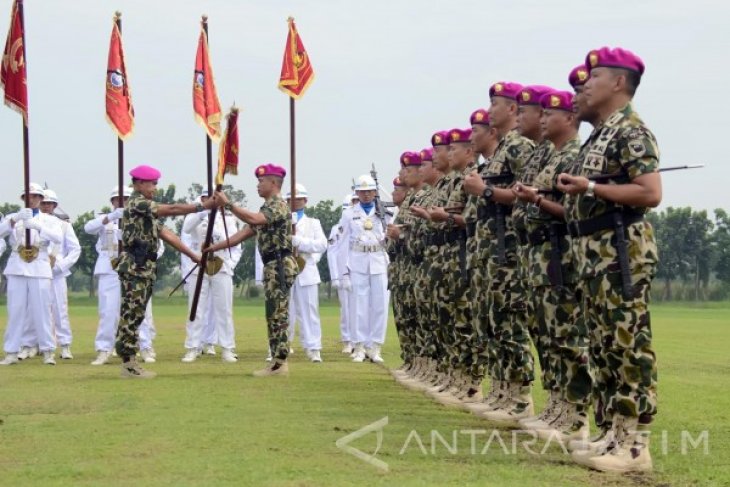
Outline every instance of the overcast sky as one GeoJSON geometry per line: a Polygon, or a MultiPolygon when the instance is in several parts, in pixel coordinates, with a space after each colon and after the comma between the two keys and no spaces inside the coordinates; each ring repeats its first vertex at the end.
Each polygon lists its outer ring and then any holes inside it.
{"type": "MultiPolygon", "coordinates": [[[[730,207],[730,168],[724,148],[728,135],[727,100],[730,5],[717,1],[593,1],[377,0],[364,1],[124,0],[25,0],[32,180],[56,189],[64,209],[71,215],[104,206],[116,181],[116,137],[104,119],[105,71],[114,10],[123,11],[123,36],[136,117],[136,134],[125,144],[127,168],[146,163],[162,169],[161,185],[175,183],[182,194],[193,181],[205,183],[205,132],[193,121],[191,83],[201,13],[209,15],[211,56],[221,105],[227,109],[234,100],[242,110],[239,121],[241,156],[239,175],[227,180],[247,193],[250,207],[259,207],[252,170],[260,163],[273,162],[289,167],[288,97],[276,89],[287,31],[286,18],[294,15],[317,77],[297,107],[298,181],[308,186],[311,202],[327,199],[341,200],[355,177],[366,172],[374,161],[383,181],[391,181],[397,172],[400,152],[426,147],[434,130],[468,126],[468,116],[474,109],[488,106],[488,87],[499,79],[568,89],[567,74],[592,49],[606,45],[626,47],[643,57],[647,68],[634,105],[659,141],[662,166],[705,163],[706,169],[665,174],[663,206],[730,207]]],[[[0,106],[0,201],[15,201],[22,188],[21,116],[0,106]]],[[[4,43],[12,1],[0,0],[0,34],[4,43]]]]}

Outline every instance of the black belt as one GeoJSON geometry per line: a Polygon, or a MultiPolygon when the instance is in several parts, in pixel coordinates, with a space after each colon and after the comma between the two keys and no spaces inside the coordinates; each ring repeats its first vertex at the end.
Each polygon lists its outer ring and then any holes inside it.
{"type": "Polygon", "coordinates": [[[542,245],[550,240],[550,225],[554,227],[557,232],[558,237],[562,237],[568,234],[567,224],[562,223],[551,223],[551,224],[543,225],[530,232],[527,237],[528,243],[532,246],[542,245]]]}
{"type": "Polygon", "coordinates": [[[623,210],[617,210],[608,212],[595,217],[583,220],[572,221],[567,224],[568,233],[574,238],[591,235],[604,230],[611,229],[615,227],[614,213],[620,212],[623,216],[623,220],[624,228],[632,224],[644,220],[644,214],[635,212],[634,210],[625,209],[623,210]]]}
{"type": "Polygon", "coordinates": [[[285,257],[292,255],[291,250],[287,249],[282,249],[282,250],[265,253],[261,254],[262,261],[264,265],[268,264],[268,263],[278,259],[282,259],[285,257]]]}

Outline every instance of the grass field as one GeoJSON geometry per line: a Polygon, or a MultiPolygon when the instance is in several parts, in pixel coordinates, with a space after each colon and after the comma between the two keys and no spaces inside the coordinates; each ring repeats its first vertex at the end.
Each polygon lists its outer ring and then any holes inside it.
{"type": "MultiPolygon", "coordinates": [[[[575,466],[558,446],[540,443],[524,448],[520,443],[530,437],[512,435],[468,413],[442,407],[421,394],[402,389],[384,368],[371,364],[353,364],[339,352],[337,306],[323,305],[324,364],[306,363],[300,349],[292,356],[289,378],[254,379],[249,373],[263,365],[266,343],[262,304],[245,301],[234,308],[240,363],[224,365],[219,358],[204,358],[192,364],[180,364],[186,311],[181,300],[154,299],[158,362],[149,366],[160,375],[152,381],[122,381],[117,364],[92,368],[96,310],[94,302],[77,298],[71,306],[75,360],[44,367],[39,360],[0,369],[0,485],[260,485],[275,486],[408,485],[581,486],[592,485],[683,486],[730,485],[730,307],[722,304],[707,308],[655,306],[653,320],[659,364],[660,411],[653,428],[652,453],[656,470],[652,475],[620,476],[596,473],[575,466]],[[336,447],[337,439],[387,417],[376,458],[389,466],[386,472],[336,447]],[[706,431],[706,442],[693,447],[688,439],[699,440],[706,431]],[[682,454],[682,431],[686,435],[682,454]]],[[[391,326],[384,355],[387,366],[399,366],[396,336],[391,326]]],[[[369,433],[349,444],[371,455],[376,447],[376,433],[369,433]]],[[[6,312],[0,308],[0,328],[5,329],[6,312]]],[[[544,393],[536,391],[538,404],[544,404],[544,393]]]]}

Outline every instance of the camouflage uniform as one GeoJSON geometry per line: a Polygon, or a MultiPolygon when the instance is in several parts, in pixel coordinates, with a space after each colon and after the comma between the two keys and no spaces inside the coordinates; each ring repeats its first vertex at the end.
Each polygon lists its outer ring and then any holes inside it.
{"type": "MultiPolygon", "coordinates": [[[[532,305],[532,300],[528,299],[528,256],[530,248],[527,239],[527,203],[517,198],[512,209],[512,218],[518,242],[518,253],[519,263],[516,269],[516,278],[520,291],[525,297],[525,307],[519,311],[520,315],[519,321],[526,323],[531,338],[536,350],[541,370],[543,389],[554,389],[554,374],[548,370],[549,364],[546,355],[549,345],[549,337],[544,328],[538,327],[535,318],[536,309],[532,305]]],[[[537,144],[534,151],[522,170],[518,178],[521,183],[528,186],[532,186],[536,177],[552,154],[554,149],[552,142],[544,140],[537,144]]]]}
{"type": "Polygon", "coordinates": [[[415,191],[409,190],[393,222],[396,225],[405,225],[401,231],[401,237],[397,240],[388,239],[386,250],[389,256],[388,275],[388,283],[391,294],[391,301],[393,309],[394,319],[401,349],[401,360],[410,364],[415,356],[415,301],[412,288],[409,281],[409,265],[405,242],[406,234],[406,226],[411,223],[410,207],[413,203],[415,196],[415,191]]]}
{"type": "Polygon", "coordinates": [[[158,217],[158,203],[147,199],[140,193],[134,190],[124,210],[124,225],[122,235],[123,250],[119,258],[116,270],[119,276],[121,297],[120,316],[115,347],[118,355],[124,359],[135,356],[139,348],[139,327],[144,319],[148,301],[151,297],[156,276],[156,264],[159,233],[163,226],[158,217]]]}
{"type": "MultiPolygon", "coordinates": [[[[412,260],[414,276],[412,284],[416,306],[416,352],[418,356],[435,359],[437,358],[437,348],[434,335],[435,329],[432,311],[433,302],[432,295],[431,256],[426,256],[428,246],[425,240],[427,235],[428,222],[420,218],[414,218],[410,232],[405,241],[412,260]]],[[[425,208],[431,206],[435,193],[435,188],[426,183],[416,194],[414,204],[425,208]]]]}
{"type": "MultiPolygon", "coordinates": [[[[430,301],[432,305],[432,314],[431,321],[434,325],[434,334],[437,347],[440,372],[446,372],[451,369],[451,362],[450,357],[454,356],[453,347],[453,331],[449,325],[450,321],[449,310],[445,304],[450,298],[447,282],[449,269],[445,267],[444,247],[445,223],[428,221],[428,246],[424,254],[430,261],[432,297],[430,301]]],[[[431,202],[433,207],[445,207],[453,184],[454,172],[449,172],[438,181],[435,186],[435,192],[431,202]]]]}
{"type": "MultiPolygon", "coordinates": [[[[453,368],[462,368],[465,373],[472,377],[479,377],[474,342],[476,337],[473,331],[470,284],[467,274],[466,249],[466,230],[458,227],[452,227],[447,224],[445,234],[448,240],[443,247],[444,266],[447,292],[443,307],[441,326],[451,330],[453,337],[453,344],[451,360],[453,368]]],[[[461,172],[453,171],[453,179],[446,207],[464,207],[463,214],[467,203],[467,195],[463,189],[464,178],[474,170],[474,165],[470,164],[461,172]]]]}
{"type": "Polygon", "coordinates": [[[288,355],[287,337],[290,290],[298,273],[298,269],[296,261],[292,254],[292,239],[291,214],[288,206],[280,195],[276,195],[265,201],[260,210],[267,220],[265,224],[253,226],[257,236],[257,244],[261,254],[264,265],[263,270],[263,279],[269,348],[272,352],[273,357],[279,361],[285,361],[288,355]]]}
{"type": "MultiPolygon", "coordinates": [[[[489,218],[480,217],[476,229],[479,238],[478,249],[481,259],[488,259],[489,290],[488,295],[489,317],[489,332],[495,341],[494,355],[490,361],[490,375],[494,379],[510,382],[531,382],[534,377],[534,365],[529,343],[529,335],[524,318],[525,297],[516,275],[518,263],[517,244],[516,235],[509,207],[504,207],[505,237],[504,241],[505,261],[500,261],[496,211],[497,204],[480,197],[479,204],[489,218]]],[[[493,158],[485,169],[488,175],[502,177],[494,185],[498,187],[510,187],[513,177],[521,172],[534,150],[534,143],[519,134],[515,129],[505,135],[498,145],[493,158]]]]}
{"type": "MultiPolygon", "coordinates": [[[[591,397],[591,380],[589,367],[587,330],[575,294],[576,277],[570,245],[570,239],[563,221],[555,218],[530,204],[527,208],[526,229],[529,236],[527,272],[532,298],[529,302],[534,313],[533,321],[542,342],[541,364],[545,362],[542,379],[545,389],[560,392],[562,400],[583,406],[587,405],[591,397]],[[558,269],[552,261],[553,244],[550,238],[551,225],[559,247],[560,265],[558,269]],[[558,272],[562,283],[558,285],[558,272]]],[[[580,141],[577,136],[555,151],[531,184],[542,190],[554,190],[558,175],[567,171],[574,162],[580,149],[580,141]]],[[[560,202],[563,193],[548,193],[543,198],[560,202]]]]}
{"type": "MultiPolygon", "coordinates": [[[[658,258],[653,229],[643,216],[647,208],[628,208],[583,193],[567,200],[566,215],[573,238],[572,246],[576,261],[585,320],[589,327],[590,351],[594,374],[594,392],[598,400],[597,417],[606,426],[614,415],[636,418],[643,424],[648,424],[656,412],[656,358],[652,346],[652,336],[648,306],[651,281],[655,275],[658,258]],[[590,228],[591,219],[603,217],[610,220],[622,214],[627,243],[629,276],[634,292],[630,299],[624,297],[614,226],[610,225],[595,231],[596,223],[590,228]]],[[[595,128],[581,150],[581,154],[573,169],[575,173],[584,176],[622,172],[626,176],[608,183],[622,184],[641,175],[658,171],[659,153],[655,138],[629,103],[609,116],[605,123],[595,128]]]]}

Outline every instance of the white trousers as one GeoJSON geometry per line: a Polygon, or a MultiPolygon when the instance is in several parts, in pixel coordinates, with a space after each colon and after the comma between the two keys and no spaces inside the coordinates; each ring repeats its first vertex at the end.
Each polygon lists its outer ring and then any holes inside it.
{"type": "Polygon", "coordinates": [[[288,336],[290,341],[293,341],[295,330],[295,325],[298,321],[300,330],[299,339],[302,348],[310,350],[321,350],[321,325],[319,313],[318,292],[318,284],[302,286],[296,280],[291,292],[289,306],[289,321],[288,336]]]}
{"type": "Polygon", "coordinates": [[[55,332],[56,342],[60,347],[72,344],[72,334],[68,310],[67,283],[65,276],[53,277],[51,289],[52,291],[52,325],[55,332]]]}
{"type": "MultiPolygon", "coordinates": [[[[213,308],[211,300],[209,298],[208,300],[205,313],[205,317],[203,321],[203,329],[201,338],[202,344],[219,345],[219,343],[216,325],[213,319],[213,308]]],[[[191,291],[194,292],[194,285],[191,291]]]]}
{"type": "MultiPolygon", "coordinates": [[[[235,333],[232,313],[233,295],[233,289],[232,276],[221,272],[213,276],[207,276],[203,278],[196,319],[192,321],[188,320],[186,326],[186,332],[185,349],[200,349],[204,343],[215,343],[215,341],[208,342],[203,340],[208,322],[213,324],[217,337],[217,342],[222,348],[235,349],[235,333]]],[[[195,287],[195,280],[188,281],[188,310],[192,305],[193,296],[195,287]]]]}
{"type": "Polygon", "coordinates": [[[352,292],[339,288],[337,292],[340,304],[340,320],[341,342],[353,342],[352,320],[350,317],[350,304],[352,292]]]}
{"type": "Polygon", "coordinates": [[[4,352],[9,353],[18,353],[21,347],[23,335],[26,324],[33,329],[34,333],[37,339],[33,342],[38,344],[41,351],[54,351],[56,346],[51,321],[51,279],[8,275],[7,280],[7,304],[8,320],[4,338],[4,352]]]}
{"type": "MultiPolygon", "coordinates": [[[[102,274],[98,276],[98,306],[99,322],[95,342],[96,351],[111,352],[114,348],[120,312],[121,296],[120,284],[117,274],[102,274]]],[[[152,313],[151,298],[147,306],[144,320],[139,329],[140,341],[140,350],[152,348],[152,342],[156,335],[152,313]]]]}
{"type": "Polygon", "coordinates": [[[385,338],[387,325],[389,293],[387,289],[387,274],[363,274],[356,272],[351,272],[352,296],[350,310],[350,315],[353,319],[353,342],[363,345],[368,348],[374,345],[383,345],[385,338]]]}

